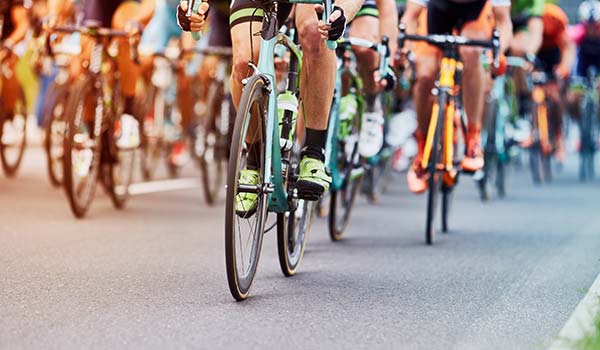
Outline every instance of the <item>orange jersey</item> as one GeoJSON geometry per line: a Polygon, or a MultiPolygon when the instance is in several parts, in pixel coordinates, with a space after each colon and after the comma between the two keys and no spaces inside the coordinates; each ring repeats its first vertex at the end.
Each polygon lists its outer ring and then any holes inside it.
{"type": "Polygon", "coordinates": [[[544,11],[542,17],[544,27],[542,49],[546,49],[558,47],[560,38],[567,30],[568,22],[568,18],[564,11],[557,5],[546,3],[544,7],[544,11]]]}

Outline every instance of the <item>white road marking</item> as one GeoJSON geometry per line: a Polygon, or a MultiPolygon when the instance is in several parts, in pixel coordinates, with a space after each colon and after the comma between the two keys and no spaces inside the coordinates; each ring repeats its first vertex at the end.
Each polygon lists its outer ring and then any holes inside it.
{"type": "Polygon", "coordinates": [[[600,312],[600,274],[598,276],[584,297],[580,302],[560,332],[557,339],[551,345],[547,350],[574,350],[577,340],[581,339],[588,334],[595,334],[594,323],[597,316],[600,312]]]}
{"type": "Polygon", "coordinates": [[[183,190],[189,189],[193,189],[201,187],[201,183],[199,178],[183,178],[179,179],[175,179],[155,181],[138,183],[130,184],[129,191],[131,195],[137,195],[154,193],[161,192],[183,190]]]}

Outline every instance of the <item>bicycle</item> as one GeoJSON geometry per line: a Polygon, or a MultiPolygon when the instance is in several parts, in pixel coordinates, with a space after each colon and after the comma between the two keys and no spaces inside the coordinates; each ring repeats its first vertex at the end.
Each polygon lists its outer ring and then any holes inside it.
{"type": "Polygon", "coordinates": [[[66,126],[65,111],[70,88],[69,84],[70,80],[70,56],[77,54],[68,48],[63,42],[59,44],[60,48],[56,47],[52,48],[52,36],[45,33],[45,48],[41,58],[42,62],[42,68],[47,76],[51,76],[51,71],[55,66],[57,71],[44,99],[42,110],[42,118],[45,136],[44,141],[44,146],[47,162],[47,169],[50,181],[53,186],[57,187],[63,185],[63,146],[66,133],[66,126]]]}
{"type": "Polygon", "coordinates": [[[487,102],[486,113],[484,117],[484,125],[482,136],[484,147],[484,155],[485,163],[484,167],[477,180],[481,200],[485,201],[490,199],[488,186],[491,182],[496,189],[497,196],[503,199],[506,195],[506,168],[510,158],[509,150],[511,146],[512,141],[507,138],[506,131],[507,125],[513,117],[513,112],[516,104],[515,89],[514,83],[510,77],[510,72],[515,68],[521,69],[526,65],[526,60],[520,57],[506,57],[506,63],[508,70],[506,74],[495,78],[487,102]]]}
{"type": "Polygon", "coordinates": [[[579,176],[582,182],[588,181],[593,179],[595,175],[595,156],[598,146],[598,137],[600,132],[599,115],[598,75],[595,67],[590,67],[587,73],[587,77],[579,79],[578,83],[583,87],[583,97],[580,108],[581,114],[578,122],[579,126],[581,143],[579,153],[580,157],[579,176]]]}
{"type": "MultiPolygon", "coordinates": [[[[261,36],[259,64],[247,63],[254,73],[243,81],[244,86],[237,112],[230,153],[225,216],[225,253],[228,284],[232,295],[238,302],[247,298],[256,273],[264,234],[276,227],[279,262],[284,276],[291,276],[297,273],[302,258],[311,222],[314,203],[298,199],[294,186],[299,175],[299,163],[300,157],[296,130],[297,124],[297,109],[290,105],[280,114],[277,107],[278,101],[274,59],[276,45],[283,45],[290,53],[286,95],[290,98],[289,102],[298,101],[298,82],[302,53],[292,38],[279,32],[277,15],[278,1],[261,2],[264,13],[261,36]],[[258,154],[261,160],[257,185],[239,184],[240,172],[244,169],[248,153],[246,140],[257,140],[258,154]],[[256,210],[238,215],[235,206],[236,196],[241,193],[252,193],[258,195],[256,210]],[[267,212],[276,213],[277,219],[274,225],[266,227],[267,212]],[[255,130],[248,134],[251,118],[255,120],[255,130]]],[[[331,0],[325,0],[324,18],[329,18],[332,9],[331,0]]],[[[294,3],[324,3],[316,0],[294,1],[294,3]]]]}
{"type": "Polygon", "coordinates": [[[226,172],[229,155],[228,147],[232,141],[232,132],[235,112],[229,86],[229,74],[231,67],[232,48],[228,47],[208,47],[201,49],[194,49],[194,52],[206,56],[216,56],[218,60],[212,79],[207,88],[206,108],[200,113],[197,125],[192,134],[193,153],[200,167],[204,192],[207,204],[212,205],[216,203],[223,186],[222,182],[226,172]]]}
{"type": "MultiPolygon", "coordinates": [[[[15,104],[11,112],[5,109],[4,100],[0,106],[0,161],[5,175],[11,177],[15,176],[23,158],[27,142],[27,118],[28,116],[27,103],[23,89],[20,83],[18,85],[15,104]]],[[[6,50],[7,54],[0,63],[0,69],[4,78],[10,79],[17,73],[8,65],[8,60],[17,60],[18,58],[9,47],[0,46],[0,50],[6,50]]],[[[3,26],[0,20],[0,28],[3,26]]]]}
{"type": "Polygon", "coordinates": [[[465,147],[459,144],[466,136],[466,116],[463,110],[460,87],[462,80],[462,74],[463,66],[459,59],[458,50],[460,46],[470,46],[486,48],[493,50],[494,66],[498,65],[499,33],[495,30],[490,40],[472,40],[461,36],[445,35],[430,35],[426,36],[406,34],[405,25],[400,25],[399,48],[403,47],[406,40],[421,41],[440,47],[443,52],[440,73],[432,93],[437,100],[434,104],[425,144],[424,154],[421,166],[428,172],[428,192],[425,237],[428,246],[434,242],[435,230],[433,226],[438,194],[441,191],[442,199],[441,215],[442,223],[442,232],[448,232],[448,222],[453,190],[457,183],[460,172],[460,153],[456,151],[465,147]]]}
{"type": "Polygon", "coordinates": [[[131,45],[131,55],[137,62],[137,51],[135,47],[135,38],[131,37],[127,32],[94,26],[84,26],[80,27],[66,26],[54,28],[54,32],[71,34],[78,32],[93,39],[94,43],[89,64],[80,79],[75,82],[68,99],[65,115],[67,122],[67,131],[63,146],[64,150],[63,166],[64,186],[72,212],[78,218],[82,218],[88,211],[94,196],[98,179],[109,194],[113,205],[118,209],[123,208],[129,196],[129,185],[132,180],[133,168],[135,157],[135,149],[119,149],[116,144],[117,121],[121,111],[119,75],[117,70],[115,57],[110,54],[108,46],[111,39],[128,38],[131,45]]]}
{"type": "MultiPolygon", "coordinates": [[[[328,140],[326,148],[326,161],[332,176],[332,182],[329,197],[329,228],[330,238],[334,241],[340,241],[349,222],[351,213],[365,174],[365,163],[361,158],[358,151],[360,129],[365,106],[362,94],[362,83],[356,68],[356,60],[351,57],[352,47],[361,47],[380,53],[380,74],[385,75],[389,60],[389,38],[383,37],[381,44],[358,38],[341,39],[337,41],[338,68],[335,93],[330,114],[328,129],[328,140]],[[344,112],[340,109],[343,99],[346,99],[344,112]]],[[[374,163],[371,168],[377,167],[374,163]]],[[[370,170],[372,176],[374,170],[370,170]]]]}
{"type": "Polygon", "coordinates": [[[553,149],[551,138],[551,133],[548,116],[548,112],[552,102],[547,98],[544,87],[548,80],[548,75],[544,72],[539,70],[535,70],[531,73],[532,95],[532,101],[533,101],[531,114],[532,134],[531,144],[527,147],[529,150],[529,161],[533,182],[537,184],[551,181],[552,177],[551,160],[553,149]]]}

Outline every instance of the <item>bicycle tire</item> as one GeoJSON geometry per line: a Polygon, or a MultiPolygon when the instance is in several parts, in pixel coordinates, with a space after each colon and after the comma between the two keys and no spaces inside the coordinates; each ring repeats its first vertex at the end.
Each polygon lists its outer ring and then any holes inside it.
{"type": "Polygon", "coordinates": [[[361,189],[362,182],[364,178],[364,172],[359,171],[362,166],[358,155],[359,139],[361,115],[357,114],[354,119],[351,133],[354,137],[346,138],[355,142],[350,153],[346,154],[347,149],[345,144],[339,139],[335,141],[336,149],[332,154],[337,155],[338,159],[337,164],[343,166],[337,170],[343,175],[343,182],[341,189],[334,189],[330,190],[330,206],[328,218],[329,231],[331,240],[335,242],[341,240],[348,225],[357,196],[361,189]],[[357,170],[358,174],[352,174],[357,170]]]}
{"type": "Polygon", "coordinates": [[[73,166],[73,152],[79,152],[76,147],[73,140],[85,122],[82,115],[84,112],[86,102],[91,103],[86,100],[90,97],[95,99],[99,93],[94,86],[94,81],[91,77],[85,76],[76,83],[68,99],[65,116],[67,121],[67,137],[65,137],[63,148],[64,150],[63,168],[64,180],[64,187],[73,214],[78,218],[83,218],[89,209],[95,194],[101,160],[102,138],[101,127],[91,128],[92,132],[93,147],[91,148],[92,154],[92,158],[89,165],[89,171],[85,177],[86,181],[83,188],[84,192],[82,198],[78,198],[80,184],[76,184],[74,180],[76,176],[73,166]]]}
{"type": "Polygon", "coordinates": [[[11,177],[15,176],[19,168],[23,158],[27,142],[27,102],[21,86],[19,85],[18,99],[15,106],[15,109],[12,114],[12,118],[6,118],[6,113],[0,124],[0,140],[4,140],[5,123],[12,121],[13,123],[17,120],[21,119],[21,129],[16,131],[21,134],[21,138],[15,145],[17,146],[8,145],[3,142],[0,142],[0,157],[3,170],[6,176],[11,177]],[[14,151],[13,148],[17,148],[14,151]]]}
{"type": "Polygon", "coordinates": [[[426,223],[425,236],[426,244],[431,245],[433,244],[435,237],[435,230],[434,225],[438,192],[439,192],[441,182],[437,167],[439,154],[440,138],[445,117],[448,99],[448,95],[442,92],[438,98],[439,109],[438,114],[437,123],[435,130],[427,172],[428,172],[428,189],[427,204],[426,223]]]}
{"type": "MultiPolygon", "coordinates": [[[[295,275],[299,268],[304,252],[313,217],[313,211],[315,207],[315,202],[300,200],[294,200],[290,203],[295,206],[289,212],[277,214],[277,237],[278,255],[281,269],[283,274],[287,277],[295,275]]],[[[290,190],[289,186],[293,186],[299,174],[300,148],[296,146],[288,166],[285,186],[290,194],[290,190]]]]}
{"type": "MultiPolygon", "coordinates": [[[[244,218],[236,213],[235,200],[238,193],[238,183],[239,173],[244,165],[243,157],[247,127],[250,121],[250,112],[255,106],[259,114],[260,151],[264,162],[265,148],[264,137],[260,137],[265,135],[265,126],[266,110],[268,103],[267,83],[259,75],[250,78],[244,87],[236,118],[229,162],[225,211],[225,248],[226,268],[228,284],[232,296],[239,301],[246,300],[257,270],[264,233],[264,228],[266,221],[268,196],[263,190],[258,196],[257,210],[249,218],[256,217],[257,233],[253,234],[247,273],[240,274],[238,270],[237,245],[236,218],[244,218]]],[[[263,166],[259,170],[259,188],[266,186],[263,166]]]]}
{"type": "Polygon", "coordinates": [[[136,149],[121,150],[116,145],[116,141],[113,128],[110,126],[105,134],[104,150],[105,154],[101,167],[103,181],[113,204],[116,209],[123,209],[130,196],[129,187],[132,182],[133,177],[136,149]]]}
{"type": "Polygon", "coordinates": [[[66,105],[68,98],[68,90],[67,85],[53,82],[48,90],[42,111],[43,115],[42,119],[45,123],[45,136],[44,145],[47,161],[47,169],[50,182],[52,186],[57,187],[63,185],[63,168],[62,164],[64,137],[65,139],[66,122],[64,117],[66,105]],[[60,147],[59,152],[56,152],[55,147],[60,147]]]}
{"type": "Polygon", "coordinates": [[[140,150],[140,165],[142,177],[145,181],[149,181],[153,179],[160,160],[164,153],[164,110],[161,106],[163,105],[164,98],[158,88],[152,86],[151,91],[148,95],[154,96],[147,100],[151,105],[153,116],[152,125],[148,125],[149,121],[145,116],[150,112],[143,113],[144,117],[141,118],[140,125],[141,145],[140,150]],[[163,114],[161,117],[157,117],[157,113],[163,114]],[[148,135],[152,132],[157,135],[148,135]]]}
{"type": "Polygon", "coordinates": [[[494,172],[495,168],[493,165],[497,162],[496,133],[498,106],[496,99],[491,99],[488,104],[485,122],[485,132],[484,160],[483,177],[478,182],[478,187],[481,201],[486,201],[490,199],[489,186],[490,181],[494,179],[494,172]]]}
{"type": "Polygon", "coordinates": [[[227,121],[231,119],[230,116],[232,100],[226,96],[224,83],[213,81],[209,90],[209,94],[207,100],[208,111],[205,117],[205,121],[203,130],[204,138],[204,144],[203,151],[199,156],[198,160],[201,172],[201,176],[206,204],[213,205],[217,202],[219,194],[222,189],[222,180],[226,171],[227,163],[227,142],[228,134],[223,134],[218,123],[225,117],[227,117],[227,121]]]}

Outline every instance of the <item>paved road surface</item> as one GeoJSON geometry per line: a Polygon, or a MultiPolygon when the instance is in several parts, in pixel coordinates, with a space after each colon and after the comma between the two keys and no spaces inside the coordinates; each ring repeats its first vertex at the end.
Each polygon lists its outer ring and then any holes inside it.
{"type": "Polygon", "coordinates": [[[323,220],[314,227],[300,275],[286,279],[280,273],[276,257],[275,236],[271,233],[266,237],[263,258],[250,301],[235,303],[227,290],[223,252],[223,208],[205,206],[200,188],[136,196],[125,211],[114,211],[104,193],[99,195],[87,219],[74,220],[61,191],[49,187],[40,149],[28,153],[25,166],[16,179],[0,179],[0,349],[132,348],[287,349],[348,349],[352,348],[425,349],[543,349],[553,339],[600,270],[600,183],[579,185],[573,172],[565,171],[551,186],[534,188],[524,174],[512,174],[509,199],[481,205],[470,179],[463,181],[457,195],[452,221],[453,231],[431,247],[424,246],[423,230],[425,198],[409,195],[400,176],[380,204],[371,207],[361,198],[346,239],[338,244],[330,243],[323,220]]]}

